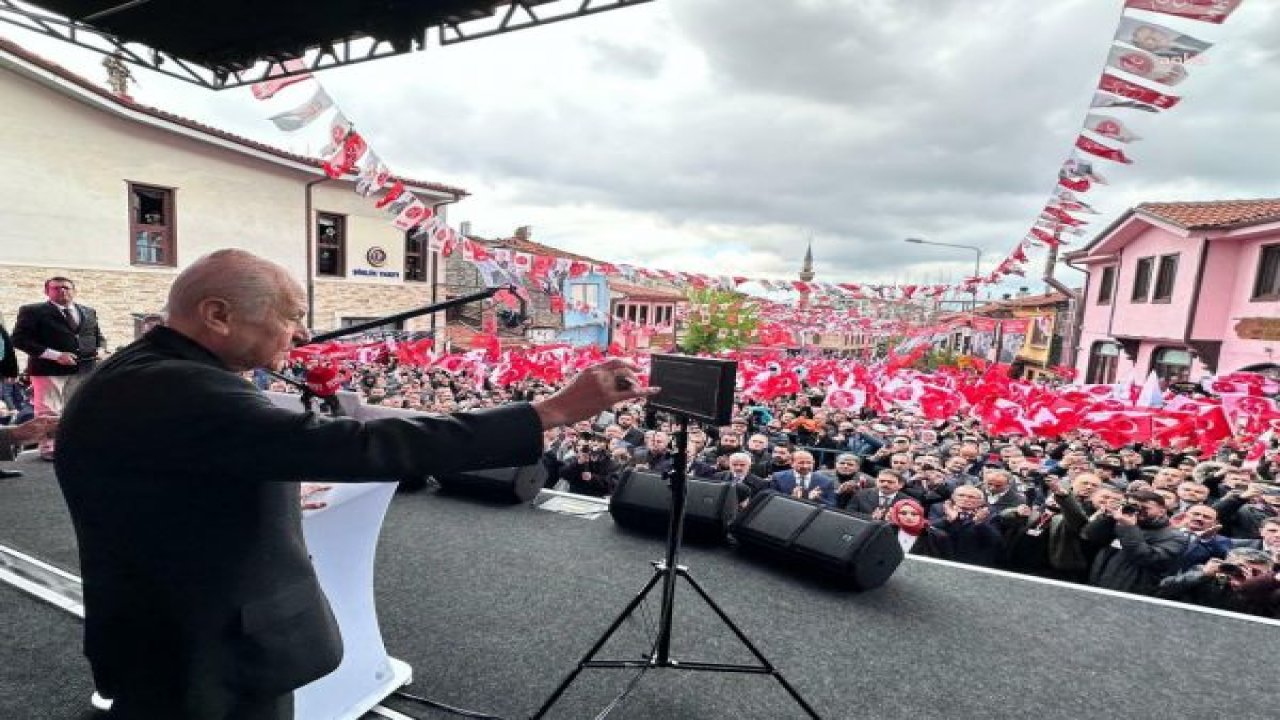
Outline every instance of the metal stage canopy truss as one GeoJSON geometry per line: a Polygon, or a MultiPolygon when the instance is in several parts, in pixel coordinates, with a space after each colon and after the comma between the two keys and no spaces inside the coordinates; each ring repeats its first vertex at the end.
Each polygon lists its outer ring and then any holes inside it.
{"type": "Polygon", "coordinates": [[[433,28],[438,45],[445,46],[650,2],[646,0],[237,0],[213,2],[174,2],[166,0],[0,0],[0,21],[93,50],[207,88],[218,90],[253,84],[267,79],[338,67],[426,49],[433,28]]]}

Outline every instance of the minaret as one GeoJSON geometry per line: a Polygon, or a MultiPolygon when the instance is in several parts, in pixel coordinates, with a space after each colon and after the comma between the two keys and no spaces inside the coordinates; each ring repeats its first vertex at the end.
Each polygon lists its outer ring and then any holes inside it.
{"type": "MultiPolygon", "coordinates": [[[[815,275],[813,268],[812,241],[810,240],[807,246],[802,268],[799,274],[799,280],[805,283],[809,283],[814,279],[815,275]]],[[[798,307],[803,310],[808,308],[810,292],[806,291],[801,291],[798,303],[798,307]]]]}

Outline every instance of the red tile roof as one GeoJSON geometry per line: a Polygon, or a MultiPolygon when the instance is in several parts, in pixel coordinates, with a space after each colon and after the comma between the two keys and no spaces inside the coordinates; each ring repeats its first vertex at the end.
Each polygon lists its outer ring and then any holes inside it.
{"type": "Polygon", "coordinates": [[[1140,204],[1134,209],[1189,230],[1222,229],[1280,221],[1280,199],[1269,199],[1204,201],[1196,202],[1154,202],[1140,204]]]}
{"type": "Polygon", "coordinates": [[[529,240],[518,237],[511,237],[497,240],[499,244],[516,251],[547,256],[564,258],[593,263],[599,263],[603,261],[562,250],[529,240]]]}
{"type": "MultiPolygon", "coordinates": [[[[282,159],[319,169],[324,164],[322,160],[297,154],[238,135],[153,107],[138,102],[129,97],[117,95],[62,66],[27,50],[8,39],[0,38],[0,51],[6,52],[59,77],[89,92],[123,107],[221,139],[230,141],[244,147],[273,155],[282,159]]],[[[469,195],[466,190],[434,182],[414,179],[400,176],[400,180],[408,186],[437,191],[462,197],[469,195]]]]}
{"type": "Polygon", "coordinates": [[[684,293],[674,290],[642,286],[609,279],[609,289],[625,296],[626,300],[640,300],[670,302],[679,302],[687,299],[684,293]]]}

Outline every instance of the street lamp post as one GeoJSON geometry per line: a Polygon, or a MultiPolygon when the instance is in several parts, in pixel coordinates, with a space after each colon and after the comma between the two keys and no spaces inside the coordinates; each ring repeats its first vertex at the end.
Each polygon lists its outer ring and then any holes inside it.
{"type": "MultiPolygon", "coordinates": [[[[978,277],[981,270],[981,263],[982,249],[976,246],[932,241],[914,237],[910,237],[903,239],[907,242],[917,244],[930,245],[955,248],[971,250],[975,252],[975,261],[974,278],[978,277]]],[[[977,284],[972,285],[972,295],[970,313],[976,309],[977,299],[977,284]]]]}

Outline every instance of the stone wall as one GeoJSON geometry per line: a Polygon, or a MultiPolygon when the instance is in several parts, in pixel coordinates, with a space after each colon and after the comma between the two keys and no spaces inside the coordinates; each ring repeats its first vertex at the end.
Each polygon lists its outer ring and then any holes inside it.
{"type": "Polygon", "coordinates": [[[170,284],[176,272],[172,270],[144,270],[129,272],[80,269],[72,267],[26,267],[0,264],[0,313],[7,328],[11,331],[20,305],[44,301],[43,284],[45,279],[59,275],[71,278],[77,286],[76,302],[96,309],[101,327],[110,349],[120,348],[134,339],[135,327],[134,314],[158,313],[164,304],[170,284]]]}
{"type": "MultiPolygon", "coordinates": [[[[116,349],[132,341],[135,333],[135,316],[162,311],[169,287],[176,274],[174,270],[105,271],[65,267],[25,267],[0,264],[0,320],[11,331],[20,305],[44,301],[43,284],[46,278],[59,275],[71,278],[77,285],[77,302],[96,309],[109,348],[116,349]]],[[[426,305],[432,303],[430,283],[408,283],[392,286],[356,283],[345,280],[315,282],[315,326],[319,331],[339,327],[342,317],[378,317],[426,305]]],[[[406,321],[405,330],[431,330],[431,316],[425,316],[406,321]]],[[[441,314],[438,321],[443,328],[444,319],[441,314]]]]}
{"type": "MultiPolygon", "coordinates": [[[[314,330],[330,330],[341,326],[341,318],[375,318],[431,304],[431,283],[406,283],[394,285],[367,284],[343,280],[330,280],[316,279],[314,294],[314,330]]],[[[405,321],[404,330],[428,330],[432,328],[432,316],[423,316],[405,321]]],[[[440,327],[444,325],[443,313],[435,316],[440,327]]],[[[441,292],[439,300],[445,299],[441,292]]]]}

